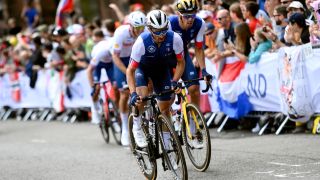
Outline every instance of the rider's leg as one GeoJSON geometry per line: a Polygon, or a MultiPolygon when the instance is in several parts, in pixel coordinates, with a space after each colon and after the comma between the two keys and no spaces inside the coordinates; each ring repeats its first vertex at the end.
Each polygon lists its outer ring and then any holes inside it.
{"type": "MultiPolygon", "coordinates": [[[[139,110],[138,116],[133,116],[133,123],[132,132],[134,136],[136,144],[140,147],[142,148],[147,146],[147,144],[145,136],[141,128],[141,115],[143,112],[144,107],[145,103],[142,103],[137,107],[139,110]]],[[[137,94],[142,97],[144,97],[148,95],[148,90],[147,86],[141,86],[136,88],[137,94]]]]}
{"type": "MultiPolygon", "coordinates": [[[[114,77],[116,81],[118,87],[120,91],[119,106],[120,115],[122,122],[122,132],[121,139],[122,145],[126,146],[129,145],[128,126],[128,106],[129,90],[123,86],[126,86],[127,82],[126,81],[126,75],[118,68],[114,66],[114,77]]],[[[127,68],[129,62],[129,58],[121,58],[122,61],[127,68]]]]}
{"type": "MultiPolygon", "coordinates": [[[[199,107],[200,99],[200,93],[199,86],[197,85],[193,85],[188,88],[189,96],[190,94],[191,103],[195,104],[198,108],[199,107]]],[[[194,122],[192,117],[191,117],[189,122],[190,128],[191,133],[194,134],[195,134],[195,122],[194,122]]]]}
{"type": "MultiPolygon", "coordinates": [[[[193,64],[189,54],[187,53],[185,56],[185,57],[186,62],[185,71],[182,77],[183,80],[190,80],[198,78],[198,75],[196,70],[193,64]]],[[[199,106],[200,102],[200,97],[199,82],[195,81],[197,82],[193,82],[187,85],[188,93],[190,96],[190,101],[197,106],[199,106]]],[[[193,134],[195,133],[195,124],[191,117],[189,123],[189,124],[192,135],[193,134]]]]}
{"type": "Polygon", "coordinates": [[[121,91],[120,92],[120,96],[119,105],[120,115],[122,122],[122,131],[123,133],[127,133],[128,131],[128,104],[129,94],[129,90],[123,90],[121,91]]]}

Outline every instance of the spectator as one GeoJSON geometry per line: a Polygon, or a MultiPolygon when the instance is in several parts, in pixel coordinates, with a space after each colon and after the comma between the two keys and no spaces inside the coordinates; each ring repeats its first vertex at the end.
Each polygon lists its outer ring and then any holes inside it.
{"type": "Polygon", "coordinates": [[[200,10],[197,14],[197,16],[201,18],[207,23],[212,23],[213,19],[212,14],[212,12],[207,10],[200,10]]]}
{"type": "Polygon", "coordinates": [[[293,44],[294,45],[298,45],[305,44],[310,42],[310,38],[309,27],[307,26],[305,18],[303,14],[299,13],[295,13],[290,16],[289,21],[288,35],[287,40],[288,42],[293,44]]]}
{"type": "MultiPolygon", "coordinates": [[[[265,11],[258,8],[258,12],[256,14],[256,19],[262,20],[261,21],[262,24],[267,23],[269,23],[270,19],[266,12],[265,11]]],[[[245,9],[245,4],[249,2],[252,2],[257,3],[257,1],[255,0],[240,0],[240,7],[243,12],[245,9]]]]}
{"type": "Polygon", "coordinates": [[[91,52],[93,48],[94,44],[94,43],[92,39],[93,32],[95,28],[94,25],[90,24],[87,24],[85,27],[86,42],[84,46],[85,46],[85,53],[87,58],[90,59],[91,57],[91,52]]]}
{"type": "Polygon", "coordinates": [[[278,28],[274,29],[276,34],[277,34],[281,42],[285,43],[284,37],[285,31],[286,26],[288,25],[287,14],[286,6],[282,5],[280,5],[275,7],[273,15],[275,22],[277,26],[281,27],[282,28],[278,28]]]}
{"type": "Polygon", "coordinates": [[[241,23],[235,27],[235,33],[236,37],[235,44],[234,46],[232,42],[225,43],[225,49],[227,49],[223,52],[218,52],[215,56],[213,60],[214,62],[218,62],[222,60],[223,58],[231,56],[236,56],[242,61],[247,61],[249,53],[250,53],[251,49],[250,43],[251,33],[249,27],[247,23],[241,23]]]}
{"type": "Polygon", "coordinates": [[[247,21],[250,29],[251,34],[253,34],[256,28],[262,25],[256,17],[257,12],[258,14],[259,8],[259,7],[257,3],[253,2],[247,2],[244,7],[243,11],[242,12],[244,17],[247,21]]]}
{"type": "Polygon", "coordinates": [[[235,24],[238,24],[244,22],[244,18],[240,7],[240,3],[234,3],[230,6],[229,11],[230,9],[230,16],[232,20],[235,24]]]}
{"type": "Polygon", "coordinates": [[[286,7],[289,6],[292,1],[293,0],[280,0],[281,5],[286,6],[286,7]]]}
{"type": "Polygon", "coordinates": [[[110,19],[106,19],[105,21],[104,19],[103,26],[102,31],[103,31],[105,38],[105,39],[109,39],[109,38],[113,37],[114,31],[115,33],[116,26],[116,22],[114,20],[110,19]]]}
{"type": "Polygon", "coordinates": [[[27,1],[24,8],[23,8],[21,16],[25,21],[27,25],[27,26],[31,31],[38,25],[39,21],[39,13],[35,6],[35,4],[34,0],[27,0],[27,1]]]}
{"type": "Polygon", "coordinates": [[[46,64],[46,59],[43,57],[42,52],[41,46],[42,46],[41,38],[40,36],[35,34],[32,40],[35,46],[35,49],[30,58],[30,62],[32,63],[31,70],[32,71],[30,79],[30,86],[31,88],[35,88],[36,82],[37,80],[38,70],[44,68],[45,62],[46,64]]]}
{"type": "Polygon", "coordinates": [[[213,21],[214,22],[212,22],[215,27],[219,27],[219,23],[216,18],[217,13],[219,9],[222,4],[222,1],[220,0],[204,0],[203,5],[203,10],[207,10],[211,12],[212,13],[213,21]]]}
{"type": "Polygon", "coordinates": [[[280,5],[280,1],[290,1],[291,0],[282,0],[278,1],[280,0],[266,0],[265,3],[265,9],[269,16],[272,17],[273,13],[274,10],[277,5],[280,5]]]}
{"type": "Polygon", "coordinates": [[[305,14],[305,10],[303,4],[298,1],[295,1],[291,2],[287,9],[288,13],[287,12],[288,16],[289,17],[294,13],[298,13],[305,14]]]}
{"type": "Polygon", "coordinates": [[[215,43],[215,39],[213,35],[214,31],[215,33],[215,28],[213,24],[211,22],[207,22],[209,23],[206,23],[205,40],[206,49],[204,51],[206,57],[210,59],[212,58],[214,53],[215,53],[216,46],[215,43]]]}
{"type": "Polygon", "coordinates": [[[251,51],[248,58],[248,62],[251,64],[256,63],[260,60],[261,55],[265,52],[269,51],[272,47],[272,42],[269,40],[262,34],[263,28],[257,28],[255,31],[254,36],[250,39],[251,51]]]}
{"type": "Polygon", "coordinates": [[[15,18],[10,18],[8,21],[9,35],[16,36],[20,31],[21,33],[22,27],[17,25],[16,22],[15,18]]]}
{"type": "Polygon", "coordinates": [[[174,9],[171,4],[165,4],[163,5],[162,5],[161,9],[164,13],[165,12],[166,15],[169,16],[176,14],[175,13],[174,9]]]}

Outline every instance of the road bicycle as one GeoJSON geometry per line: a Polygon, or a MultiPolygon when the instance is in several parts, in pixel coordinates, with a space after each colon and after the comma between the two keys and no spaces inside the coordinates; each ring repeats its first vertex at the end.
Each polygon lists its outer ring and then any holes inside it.
{"type": "MultiPolygon", "coordinates": [[[[141,148],[137,146],[134,138],[132,130],[133,126],[133,117],[137,115],[137,111],[135,107],[131,107],[132,111],[129,116],[128,120],[131,151],[135,157],[142,172],[147,179],[152,179],[152,180],[157,178],[157,164],[156,160],[161,158],[161,163],[165,173],[168,169],[172,177],[168,179],[181,179],[185,180],[189,178],[188,177],[187,169],[183,152],[181,145],[174,129],[170,120],[164,115],[160,111],[159,107],[157,106],[157,102],[156,98],[164,93],[158,94],[153,94],[146,97],[141,100],[148,103],[144,108],[143,114],[141,116],[141,127],[144,133],[146,140],[148,144],[146,148],[141,148]]],[[[166,93],[171,93],[174,91],[169,91],[166,93]]]]}
{"type": "MultiPolygon", "coordinates": [[[[175,129],[178,135],[182,136],[183,142],[181,142],[185,147],[189,158],[191,161],[195,169],[198,171],[204,172],[208,167],[210,163],[211,157],[211,144],[209,131],[204,117],[198,107],[192,103],[190,103],[187,97],[186,85],[195,81],[205,80],[203,78],[196,79],[186,81],[180,82],[179,81],[178,85],[181,89],[181,93],[177,94],[178,100],[174,103],[181,104],[181,109],[177,110],[175,118],[173,120],[175,125],[175,129]]],[[[211,85],[207,84],[206,90],[202,90],[202,92],[207,92],[210,88],[212,89],[211,85]]]]}
{"type": "Polygon", "coordinates": [[[117,144],[121,145],[121,118],[114,101],[111,99],[108,93],[107,83],[111,83],[109,81],[105,81],[103,82],[95,83],[94,85],[96,89],[96,91],[94,95],[93,94],[93,99],[98,99],[97,107],[95,107],[98,111],[99,116],[100,120],[99,127],[101,131],[102,136],[106,143],[109,143],[110,139],[109,127],[110,129],[111,127],[111,131],[115,140],[117,144]],[[103,97],[99,92],[100,89],[103,89],[104,100],[103,97]]]}

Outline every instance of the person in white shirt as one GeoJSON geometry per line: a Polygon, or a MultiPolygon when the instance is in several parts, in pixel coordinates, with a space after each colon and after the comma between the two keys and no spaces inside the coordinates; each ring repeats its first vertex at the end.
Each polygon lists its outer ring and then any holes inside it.
{"type": "Polygon", "coordinates": [[[119,88],[120,94],[119,109],[122,122],[122,131],[121,142],[123,146],[128,146],[129,142],[127,122],[128,118],[128,107],[129,91],[127,88],[128,86],[126,80],[126,70],[129,63],[132,47],[134,43],[137,38],[145,29],[146,18],[144,14],[140,11],[136,11],[129,14],[129,25],[123,25],[117,28],[114,34],[114,38],[113,53],[112,55],[115,67],[114,72],[115,77],[117,86],[119,88]]]}

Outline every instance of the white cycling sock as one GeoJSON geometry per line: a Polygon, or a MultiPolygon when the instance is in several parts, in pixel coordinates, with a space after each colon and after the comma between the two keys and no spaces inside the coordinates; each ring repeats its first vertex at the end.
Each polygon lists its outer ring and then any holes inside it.
{"type": "Polygon", "coordinates": [[[136,130],[141,128],[141,115],[140,115],[136,117],[134,115],[133,117],[133,129],[136,130]]]}
{"type": "Polygon", "coordinates": [[[121,111],[120,115],[122,122],[122,131],[123,133],[127,133],[128,131],[128,113],[122,113],[121,111]]]}

